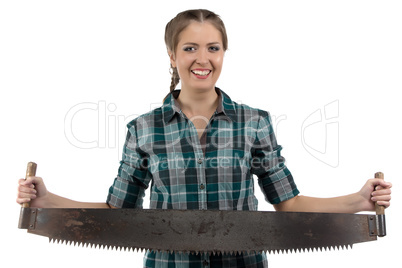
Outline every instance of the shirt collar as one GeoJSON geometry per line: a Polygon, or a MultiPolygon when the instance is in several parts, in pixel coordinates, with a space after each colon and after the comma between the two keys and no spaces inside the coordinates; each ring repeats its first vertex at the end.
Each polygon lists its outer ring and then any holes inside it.
{"type": "MultiPolygon", "coordinates": [[[[162,107],[163,117],[166,124],[170,122],[170,121],[176,114],[180,114],[181,109],[177,99],[180,93],[180,90],[174,90],[173,92],[169,93],[165,99],[162,107]]],[[[217,110],[216,109],[217,114],[221,114],[226,115],[229,119],[233,121],[237,121],[236,110],[235,104],[230,98],[227,94],[217,87],[215,89],[218,95],[219,99],[217,110]]]]}

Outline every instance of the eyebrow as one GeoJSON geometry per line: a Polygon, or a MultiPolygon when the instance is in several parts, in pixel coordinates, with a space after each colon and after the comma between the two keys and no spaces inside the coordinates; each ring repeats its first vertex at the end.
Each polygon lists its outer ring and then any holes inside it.
{"type": "MultiPolygon", "coordinates": [[[[184,43],[183,46],[189,45],[198,46],[199,46],[199,44],[191,42],[186,42],[188,43],[184,43]]],[[[208,43],[207,46],[214,45],[219,45],[222,43],[218,42],[210,42],[212,43],[208,43]]]]}

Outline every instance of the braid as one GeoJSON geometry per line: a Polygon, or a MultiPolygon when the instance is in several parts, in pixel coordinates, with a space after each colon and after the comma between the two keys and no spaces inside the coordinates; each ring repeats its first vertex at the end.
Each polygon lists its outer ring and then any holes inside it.
{"type": "MultiPolygon", "coordinates": [[[[173,92],[175,89],[180,80],[180,78],[178,74],[177,68],[175,68],[171,66],[171,79],[170,92],[173,92]]],[[[169,94],[167,94],[167,96],[163,99],[163,103],[164,102],[169,94]]]]}
{"type": "Polygon", "coordinates": [[[174,91],[180,80],[179,74],[178,73],[177,68],[171,67],[172,72],[171,74],[172,78],[171,79],[170,92],[174,91]]]}

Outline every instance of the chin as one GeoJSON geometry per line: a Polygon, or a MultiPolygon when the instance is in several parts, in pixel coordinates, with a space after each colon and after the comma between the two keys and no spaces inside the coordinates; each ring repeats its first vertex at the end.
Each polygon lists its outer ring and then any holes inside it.
{"type": "Polygon", "coordinates": [[[213,91],[215,91],[215,85],[209,85],[207,86],[196,86],[192,87],[194,88],[194,90],[202,92],[213,91]]]}
{"type": "Polygon", "coordinates": [[[191,84],[191,87],[195,89],[202,90],[213,90],[215,89],[216,81],[208,81],[210,82],[204,81],[198,81],[196,82],[191,84]]]}

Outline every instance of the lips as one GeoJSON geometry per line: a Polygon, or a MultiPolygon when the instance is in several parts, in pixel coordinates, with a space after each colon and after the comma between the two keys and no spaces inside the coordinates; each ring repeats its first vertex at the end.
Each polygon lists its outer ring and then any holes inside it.
{"type": "Polygon", "coordinates": [[[205,79],[209,76],[212,71],[213,70],[207,69],[193,69],[195,70],[191,70],[191,71],[196,77],[201,79],[205,79]]]}

